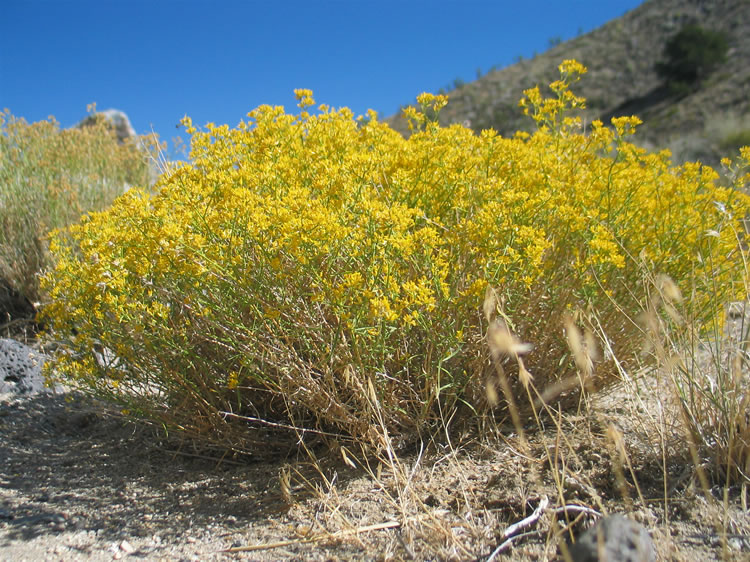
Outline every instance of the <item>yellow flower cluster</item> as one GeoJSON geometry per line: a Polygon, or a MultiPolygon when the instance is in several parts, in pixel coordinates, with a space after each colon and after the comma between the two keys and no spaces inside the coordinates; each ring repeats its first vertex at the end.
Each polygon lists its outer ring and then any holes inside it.
{"type": "MultiPolygon", "coordinates": [[[[476,377],[477,358],[484,356],[482,298],[490,285],[523,340],[546,347],[526,363],[536,380],[555,376],[568,347],[553,326],[570,307],[615,311],[615,301],[634,310],[642,296],[639,267],[648,267],[680,280],[700,272],[721,283],[731,280],[736,239],[726,217],[744,217],[749,200],[736,191],[716,186],[714,171],[695,165],[672,167],[667,153],[648,154],[625,140],[639,122],[634,118],[615,119],[611,127],[596,121],[587,132],[570,112],[585,103],[568,89],[585,69],[576,61],[565,61],[548,100],[536,89],[528,90],[522,104],[540,126],[535,134],[505,139],[489,129],[477,135],[463,126],[438,127],[436,117],[447,98],[421,94],[422,111],[411,110],[416,131],[407,141],[369,112],[366,119],[354,119],[350,110],[320,106],[314,115],[306,110],[315,103],[310,90],[297,90],[301,114],[291,116],[280,107],[260,106],[235,129],[211,124],[199,132],[186,117],[184,123],[192,134],[191,163],[161,176],[154,197],[132,190],[103,212],[56,236],[57,267],[43,281],[54,299],[47,312],[52,327],[68,339],[74,352],[62,355],[85,384],[110,393],[115,376],[119,400],[146,399],[143,388],[157,389],[158,406],[194,404],[178,421],[184,427],[196,411],[236,409],[239,371],[253,412],[278,417],[278,408],[348,432],[366,434],[362,411],[372,400],[370,384],[395,425],[420,424],[432,415],[435,400],[457,400],[476,377]],[[117,367],[82,359],[95,344],[114,351],[117,367]]],[[[634,331],[624,314],[606,329],[634,331]]]]}

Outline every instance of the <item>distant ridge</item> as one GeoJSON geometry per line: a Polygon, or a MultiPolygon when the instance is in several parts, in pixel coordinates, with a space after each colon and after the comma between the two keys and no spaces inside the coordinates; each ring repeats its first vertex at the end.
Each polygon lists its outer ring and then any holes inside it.
{"type": "MultiPolygon", "coordinates": [[[[649,148],[672,148],[675,161],[698,160],[716,167],[721,156],[734,150],[738,139],[750,138],[750,0],[647,0],[642,5],[588,33],[562,43],[540,55],[494,71],[449,93],[450,102],[441,114],[441,124],[469,122],[476,131],[492,127],[506,137],[518,130],[530,130],[533,122],[524,116],[518,106],[523,90],[538,85],[545,91],[545,86],[558,77],[557,66],[564,59],[576,59],[588,67],[588,72],[574,88],[574,93],[586,97],[588,109],[583,114],[585,120],[602,119],[608,121],[613,116],[635,114],[645,120],[636,137],[637,142],[649,148]],[[685,25],[690,23],[726,34],[729,46],[726,63],[722,65],[693,93],[681,99],[667,95],[654,67],[663,57],[664,44],[685,25]]],[[[408,129],[402,117],[397,115],[387,119],[394,128],[406,135],[408,129]]]]}

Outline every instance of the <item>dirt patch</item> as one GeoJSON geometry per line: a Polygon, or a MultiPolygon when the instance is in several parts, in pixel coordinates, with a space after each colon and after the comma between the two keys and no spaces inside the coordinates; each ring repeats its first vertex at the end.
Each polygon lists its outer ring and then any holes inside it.
{"type": "MultiPolygon", "coordinates": [[[[152,427],[130,423],[110,410],[73,395],[43,395],[0,404],[0,560],[80,559],[109,560],[127,555],[144,559],[226,560],[220,550],[243,544],[266,542],[294,536],[293,518],[286,514],[290,508],[280,497],[278,472],[287,459],[274,463],[208,458],[187,450],[176,451],[179,442],[160,439],[152,427]]],[[[312,558],[309,549],[287,548],[288,557],[312,558]]],[[[279,559],[279,550],[266,555],[256,554],[253,559],[279,559]]],[[[316,548],[314,559],[325,559],[326,549],[316,548]]]]}
{"type": "Polygon", "coordinates": [[[561,432],[550,422],[549,430],[530,432],[525,450],[515,435],[496,426],[433,442],[428,451],[403,454],[399,460],[350,468],[341,460],[313,469],[307,457],[264,459],[219,457],[163,435],[151,426],[130,423],[109,408],[72,394],[36,396],[0,403],[0,560],[109,560],[123,558],[150,560],[404,560],[486,560],[503,541],[507,527],[531,515],[545,496],[551,506],[494,559],[559,560],[561,536],[582,531],[597,519],[596,513],[623,513],[647,526],[662,560],[747,559],[750,554],[750,521],[741,506],[739,490],[731,489],[725,504],[713,497],[706,498],[682,474],[688,466],[674,459],[666,471],[646,446],[631,444],[632,473],[620,476],[605,443],[606,424],[621,417],[622,401],[603,396],[600,414],[565,418],[561,432]],[[552,450],[566,433],[581,442],[560,456],[552,450]],[[276,544],[275,548],[229,552],[224,550],[276,544]],[[670,494],[665,502],[665,475],[670,494]]]}

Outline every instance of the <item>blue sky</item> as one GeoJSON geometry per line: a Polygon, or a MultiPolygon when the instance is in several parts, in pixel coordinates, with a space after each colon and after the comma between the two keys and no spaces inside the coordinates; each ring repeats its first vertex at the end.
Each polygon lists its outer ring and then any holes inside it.
{"type": "Polygon", "coordinates": [[[179,133],[175,126],[184,114],[190,115],[197,126],[210,122],[234,126],[259,104],[285,105],[288,111],[296,110],[293,88],[313,88],[317,102],[349,107],[358,115],[372,108],[385,118],[426,90],[434,92],[460,78],[467,82],[494,66],[505,67],[520,55],[526,57],[547,49],[551,38],[569,39],[604,24],[641,4],[641,0],[492,1],[488,0],[321,0],[317,1],[249,0],[3,0],[0,40],[0,106],[32,122],[54,115],[64,128],[85,117],[87,104],[96,102],[98,109],[118,108],[127,113],[138,133],[154,130],[168,142],[179,133]]]}

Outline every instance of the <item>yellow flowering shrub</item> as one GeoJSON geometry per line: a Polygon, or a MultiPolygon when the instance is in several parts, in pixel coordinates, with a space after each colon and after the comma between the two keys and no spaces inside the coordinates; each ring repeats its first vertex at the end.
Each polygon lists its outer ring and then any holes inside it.
{"type": "MultiPolygon", "coordinates": [[[[421,111],[410,111],[414,133],[407,141],[370,113],[356,120],[349,109],[321,105],[311,114],[312,92],[299,89],[300,114],[287,114],[282,107],[260,106],[235,128],[210,124],[201,132],[185,117],[184,124],[192,135],[191,163],[162,175],[153,197],[132,189],[104,212],[93,213],[55,237],[56,267],[43,281],[53,300],[45,311],[57,339],[64,341],[57,368],[71,383],[117,401],[135,415],[145,415],[237,449],[253,448],[252,428],[308,428],[377,445],[375,426],[384,424],[393,435],[412,435],[466,403],[476,409],[489,365],[483,304],[489,286],[496,297],[495,308],[518,337],[534,346],[524,362],[539,389],[577,371],[563,334],[563,318],[595,310],[617,353],[638,347],[636,315],[643,298],[642,269],[659,271],[677,280],[691,278],[698,269],[711,277],[731,297],[737,241],[731,227],[748,211],[748,199],[737,191],[716,186],[716,173],[695,163],[673,168],[666,152],[650,154],[626,142],[638,119],[616,118],[610,127],[596,121],[587,132],[570,112],[585,103],[567,88],[585,69],[574,61],[565,61],[548,99],[532,88],[521,103],[539,125],[535,134],[504,138],[489,130],[477,135],[461,126],[440,127],[434,117],[447,100],[442,96],[420,95],[421,111]]],[[[707,318],[717,313],[701,285],[682,289],[695,295],[707,318]]],[[[614,370],[604,361],[595,371],[598,383],[610,381],[614,370]]]]}

